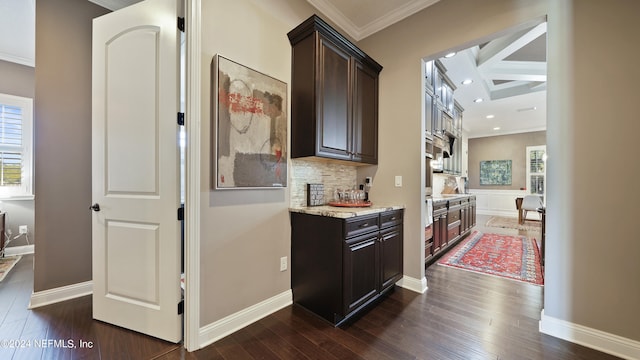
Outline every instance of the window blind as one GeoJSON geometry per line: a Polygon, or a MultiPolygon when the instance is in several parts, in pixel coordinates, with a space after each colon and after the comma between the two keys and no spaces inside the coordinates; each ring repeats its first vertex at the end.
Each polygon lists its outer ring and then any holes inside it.
{"type": "Polygon", "coordinates": [[[0,104],[0,186],[22,186],[23,151],[23,113],[20,107],[8,105],[0,104]]]}

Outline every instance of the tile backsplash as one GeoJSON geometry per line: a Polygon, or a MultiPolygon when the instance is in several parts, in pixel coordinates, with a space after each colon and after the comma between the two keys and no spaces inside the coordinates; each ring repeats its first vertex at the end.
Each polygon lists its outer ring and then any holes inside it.
{"type": "Polygon", "coordinates": [[[356,167],[327,161],[295,158],[297,159],[291,159],[290,204],[292,207],[305,206],[307,205],[306,191],[308,183],[317,184],[324,184],[324,201],[328,202],[333,200],[333,193],[336,188],[344,189],[353,187],[357,185],[357,172],[356,167]]]}

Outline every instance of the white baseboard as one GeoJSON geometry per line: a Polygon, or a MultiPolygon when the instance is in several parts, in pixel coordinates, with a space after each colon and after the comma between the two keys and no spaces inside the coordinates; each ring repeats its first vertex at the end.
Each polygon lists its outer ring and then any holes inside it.
{"type": "Polygon", "coordinates": [[[92,294],[92,281],[86,281],[88,282],[79,283],[52,289],[32,293],[28,309],[31,309],[64,301],[88,295],[92,294]]]}
{"type": "Polygon", "coordinates": [[[626,359],[635,360],[640,360],[640,342],[619,336],[583,326],[545,315],[543,309],[541,315],[541,319],[539,323],[539,331],[543,333],[613,355],[626,359]]]}
{"type": "Polygon", "coordinates": [[[428,288],[427,285],[427,281],[426,277],[421,278],[423,279],[418,279],[406,276],[403,276],[396,284],[396,285],[421,294],[425,293],[428,288]]]}
{"type": "Polygon", "coordinates": [[[32,244],[30,245],[18,246],[6,247],[5,250],[5,256],[13,256],[20,255],[33,254],[34,252],[34,245],[32,244]]]}
{"type": "Polygon", "coordinates": [[[203,348],[226,336],[259,320],[283,308],[292,304],[292,290],[288,290],[282,293],[228,316],[215,322],[200,328],[199,340],[200,348],[203,348]]]}

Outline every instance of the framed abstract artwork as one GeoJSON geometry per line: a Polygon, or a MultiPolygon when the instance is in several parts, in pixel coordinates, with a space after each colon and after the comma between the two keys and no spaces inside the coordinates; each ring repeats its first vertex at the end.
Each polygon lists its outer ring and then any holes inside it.
{"type": "Polygon", "coordinates": [[[487,161],[480,161],[480,185],[512,185],[512,160],[489,160],[487,161]]]}
{"type": "Polygon", "coordinates": [[[212,63],[212,113],[216,118],[215,135],[213,139],[215,143],[215,167],[215,180],[213,186],[218,189],[283,188],[287,186],[287,87],[286,83],[230,60],[220,55],[216,55],[212,63]]]}

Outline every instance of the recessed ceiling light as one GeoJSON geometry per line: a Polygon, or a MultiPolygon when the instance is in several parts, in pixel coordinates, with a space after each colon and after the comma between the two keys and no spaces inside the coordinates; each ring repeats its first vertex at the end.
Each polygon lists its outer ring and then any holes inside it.
{"type": "Polygon", "coordinates": [[[493,130],[497,130],[495,131],[502,129],[499,127],[494,127],[493,130]]]}
{"type": "Polygon", "coordinates": [[[456,52],[452,52],[447,54],[443,57],[447,58],[450,58],[456,55],[456,52]]]}
{"type": "Polygon", "coordinates": [[[495,117],[494,115],[487,115],[486,117],[487,119],[491,119],[495,117]]]}
{"type": "Polygon", "coordinates": [[[483,102],[483,99],[481,98],[476,98],[474,101],[474,103],[479,103],[483,102]]]}
{"type": "Polygon", "coordinates": [[[468,85],[474,82],[473,81],[472,79],[466,79],[462,81],[462,85],[468,85]]]}

